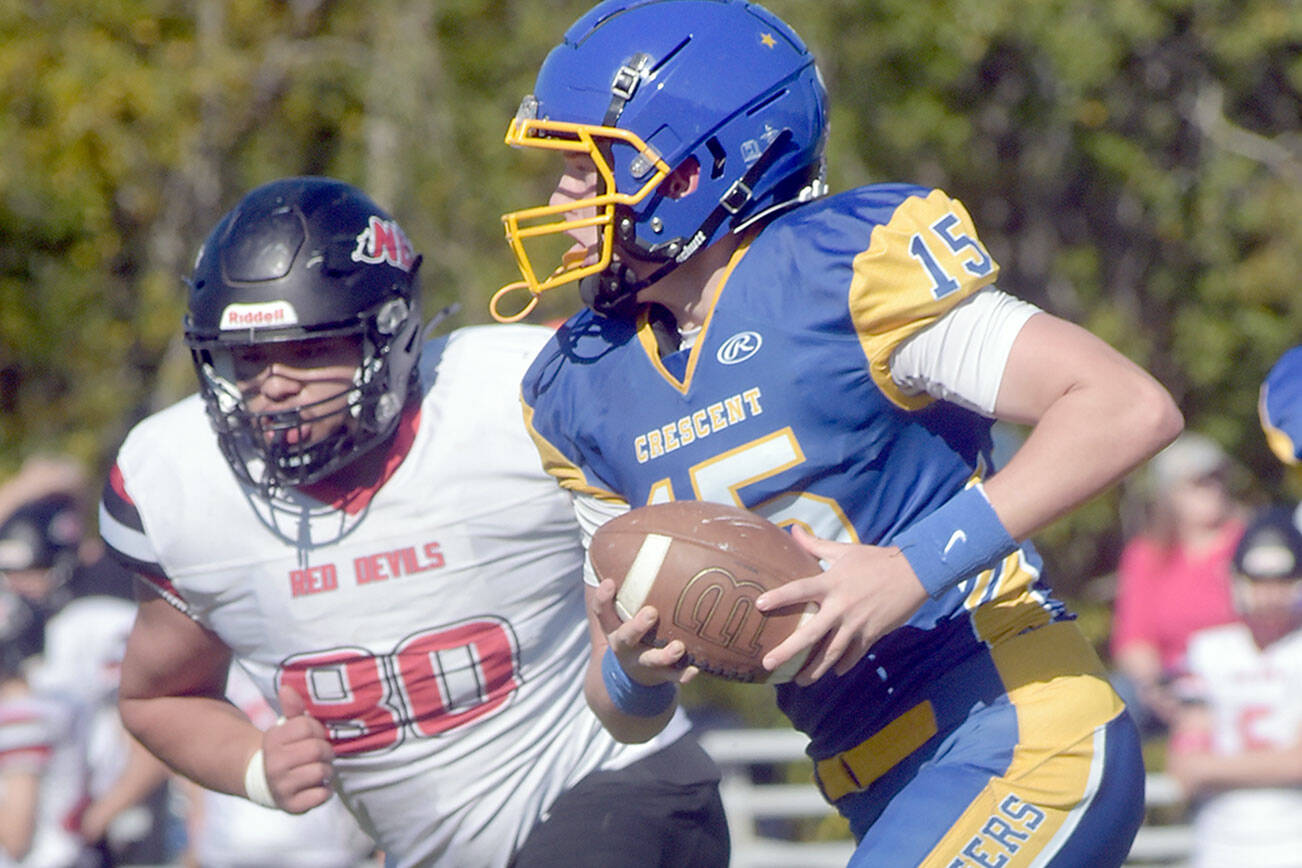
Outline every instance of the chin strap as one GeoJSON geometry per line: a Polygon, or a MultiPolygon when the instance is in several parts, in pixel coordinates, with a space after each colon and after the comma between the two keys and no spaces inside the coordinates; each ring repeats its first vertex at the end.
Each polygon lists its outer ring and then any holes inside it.
{"type": "Polygon", "coordinates": [[[595,312],[606,317],[616,319],[631,319],[638,309],[637,294],[643,289],[659,280],[675,268],[679,263],[670,261],[663,264],[644,280],[639,280],[631,268],[622,262],[616,261],[600,273],[586,276],[579,281],[580,295],[585,304],[595,312]]]}

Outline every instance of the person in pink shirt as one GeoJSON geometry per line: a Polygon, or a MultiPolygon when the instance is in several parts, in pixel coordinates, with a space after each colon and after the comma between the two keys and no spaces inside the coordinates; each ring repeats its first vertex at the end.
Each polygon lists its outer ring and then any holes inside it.
{"type": "Polygon", "coordinates": [[[1172,676],[1182,671],[1188,636],[1200,629],[1236,620],[1231,591],[1230,567],[1234,550],[1244,530],[1244,509],[1227,486],[1229,459],[1214,441],[1200,434],[1186,433],[1151,460],[1148,469],[1151,498],[1144,528],[1127,543],[1119,561],[1117,595],[1111,639],[1111,652],[1121,690],[1142,728],[1163,729],[1176,710],[1176,703],[1166,686],[1172,676]]]}

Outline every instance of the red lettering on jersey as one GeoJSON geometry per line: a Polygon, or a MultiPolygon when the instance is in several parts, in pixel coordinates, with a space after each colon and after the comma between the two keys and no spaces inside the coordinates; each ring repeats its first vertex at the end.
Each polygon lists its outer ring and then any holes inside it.
{"type": "Polygon", "coordinates": [[[337,569],[332,563],[303,569],[292,570],[289,576],[292,596],[296,597],[334,590],[338,587],[337,569]]]}
{"type": "Polygon", "coordinates": [[[388,562],[391,575],[398,577],[409,575],[415,568],[415,558],[414,549],[408,547],[387,552],[382,555],[388,562]]]}
{"type": "Polygon", "coordinates": [[[354,560],[354,566],[357,584],[365,584],[408,576],[441,568],[446,564],[438,543],[426,543],[418,554],[416,547],[410,546],[361,557],[354,560]]]}
{"type": "Polygon", "coordinates": [[[517,643],[509,622],[494,616],[485,616],[450,625],[424,629],[407,638],[387,654],[376,654],[361,648],[345,647],[295,655],[283,663],[276,683],[292,687],[304,700],[308,713],[326,725],[337,757],[385,751],[409,738],[430,738],[489,715],[504,707],[521,684],[517,643]]]}
{"type": "Polygon", "coordinates": [[[379,555],[369,555],[354,560],[354,565],[357,585],[386,580],[390,577],[382,572],[382,566],[379,555]]]}

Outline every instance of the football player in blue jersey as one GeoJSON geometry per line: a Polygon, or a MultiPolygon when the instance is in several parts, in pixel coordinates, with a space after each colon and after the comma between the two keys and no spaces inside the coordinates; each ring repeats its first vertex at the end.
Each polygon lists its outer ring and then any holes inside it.
{"type": "MultiPolygon", "coordinates": [[[[1136,731],[1092,649],[1042,578],[1030,535],[1121,478],[1179,434],[1183,419],[1164,388],[1096,336],[995,289],[998,268],[963,206],[940,190],[889,182],[827,196],[822,165],[828,114],[824,87],[809,50],[786,24],[758,5],[737,0],[605,0],[576,21],[546,58],[506,137],[510,145],[559,153],[565,166],[551,201],[502,218],[523,278],[493,298],[494,315],[511,320],[509,300],[576,283],[587,307],[560,327],[522,382],[526,417],[547,469],[569,491],[587,533],[630,506],[688,498],[740,504],[791,530],[826,568],[759,597],[761,609],[814,602],[818,611],[764,660],[771,670],[813,648],[799,675],[777,687],[779,706],[805,734],[823,794],[847,817],[857,841],[854,866],[1120,865],[1142,816],[1143,771],[1136,731]],[[996,418],[1032,427],[1004,467],[992,466],[991,426],[996,418]],[[559,266],[540,259],[549,241],[559,266]]],[[[677,641],[656,650],[638,642],[663,614],[645,608],[620,625],[611,603],[613,587],[587,571],[593,651],[585,684],[589,701],[616,737],[638,741],[659,730],[676,704],[676,684],[693,674],[677,641]]]]}

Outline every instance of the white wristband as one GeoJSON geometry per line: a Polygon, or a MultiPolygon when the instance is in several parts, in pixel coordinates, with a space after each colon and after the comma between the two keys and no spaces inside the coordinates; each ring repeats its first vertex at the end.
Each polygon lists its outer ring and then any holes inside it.
{"type": "Polygon", "coordinates": [[[263,752],[260,747],[250,759],[246,768],[244,778],[244,786],[246,798],[255,803],[268,808],[279,809],[270,788],[265,771],[263,752]]]}

